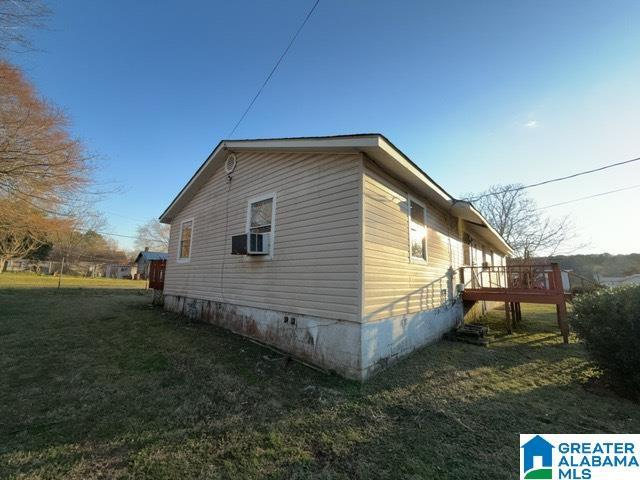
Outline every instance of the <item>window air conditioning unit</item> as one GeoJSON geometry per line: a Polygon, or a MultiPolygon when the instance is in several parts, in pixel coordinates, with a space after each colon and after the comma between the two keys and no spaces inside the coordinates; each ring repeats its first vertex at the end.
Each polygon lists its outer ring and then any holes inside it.
{"type": "Polygon", "coordinates": [[[232,238],[232,249],[231,253],[235,255],[268,255],[270,252],[270,245],[271,233],[245,233],[247,234],[233,235],[232,238]]]}
{"type": "Polygon", "coordinates": [[[232,246],[231,255],[247,255],[247,234],[242,234],[238,235],[232,235],[232,246]]]}
{"type": "Polygon", "coordinates": [[[270,233],[247,233],[247,253],[250,255],[266,255],[270,253],[270,233]]]}

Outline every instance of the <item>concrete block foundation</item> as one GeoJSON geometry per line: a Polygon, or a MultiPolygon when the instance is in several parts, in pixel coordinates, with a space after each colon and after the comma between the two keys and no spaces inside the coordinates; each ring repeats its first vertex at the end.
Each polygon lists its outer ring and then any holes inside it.
{"type": "Polygon", "coordinates": [[[271,345],[300,359],[351,379],[362,381],[420,347],[439,340],[443,334],[457,326],[463,319],[463,303],[458,300],[436,309],[365,323],[324,318],[173,295],[164,294],[164,309],[184,315],[193,320],[204,321],[227,329],[233,332],[271,345]]]}

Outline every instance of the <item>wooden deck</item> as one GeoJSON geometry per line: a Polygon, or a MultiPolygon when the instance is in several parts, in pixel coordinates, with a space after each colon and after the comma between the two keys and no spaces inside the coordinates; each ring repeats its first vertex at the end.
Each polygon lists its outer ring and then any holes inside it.
{"type": "Polygon", "coordinates": [[[568,343],[569,331],[567,321],[567,312],[566,303],[568,294],[563,286],[561,269],[557,263],[541,264],[529,264],[519,263],[514,265],[500,266],[483,266],[461,267],[460,272],[460,277],[464,286],[462,297],[465,302],[487,301],[504,303],[505,313],[505,321],[508,333],[512,333],[513,325],[521,320],[521,303],[551,304],[556,305],[558,324],[563,337],[564,343],[568,343]]]}

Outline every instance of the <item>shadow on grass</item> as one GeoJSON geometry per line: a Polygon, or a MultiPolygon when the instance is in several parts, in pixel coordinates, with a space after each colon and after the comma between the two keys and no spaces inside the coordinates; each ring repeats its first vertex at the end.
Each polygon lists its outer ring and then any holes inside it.
{"type": "Polygon", "coordinates": [[[580,345],[561,346],[561,339],[541,321],[530,334],[524,330],[487,348],[444,341],[417,352],[364,385],[316,372],[222,329],[188,321],[149,305],[149,295],[119,289],[43,290],[0,292],[0,351],[0,423],[0,476],[72,478],[131,476],[141,478],[213,477],[246,478],[392,478],[416,476],[423,478],[512,478],[517,469],[518,432],[637,431],[640,427],[640,414],[625,401],[614,397],[606,401],[583,390],[580,381],[591,371],[580,345]]]}

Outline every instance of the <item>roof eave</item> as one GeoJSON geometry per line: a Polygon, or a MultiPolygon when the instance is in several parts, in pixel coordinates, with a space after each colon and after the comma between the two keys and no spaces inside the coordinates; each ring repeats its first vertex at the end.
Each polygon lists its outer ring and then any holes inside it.
{"type": "Polygon", "coordinates": [[[513,255],[514,251],[513,249],[500,234],[496,231],[484,217],[470,202],[462,200],[456,200],[452,206],[451,210],[453,214],[463,219],[482,226],[491,232],[491,237],[495,246],[506,255],[513,255]]]}
{"type": "Polygon", "coordinates": [[[457,200],[449,194],[398,148],[381,134],[373,133],[326,137],[309,137],[244,140],[224,140],[219,143],[158,219],[163,223],[170,223],[186,202],[190,200],[188,193],[210,178],[206,173],[215,169],[218,160],[223,161],[223,152],[228,151],[289,150],[304,151],[351,151],[364,153],[386,170],[393,174],[408,185],[421,192],[438,205],[449,210],[454,214],[478,223],[488,228],[501,250],[508,254],[512,254],[513,250],[507,243],[472,205],[468,202],[457,200]]]}

